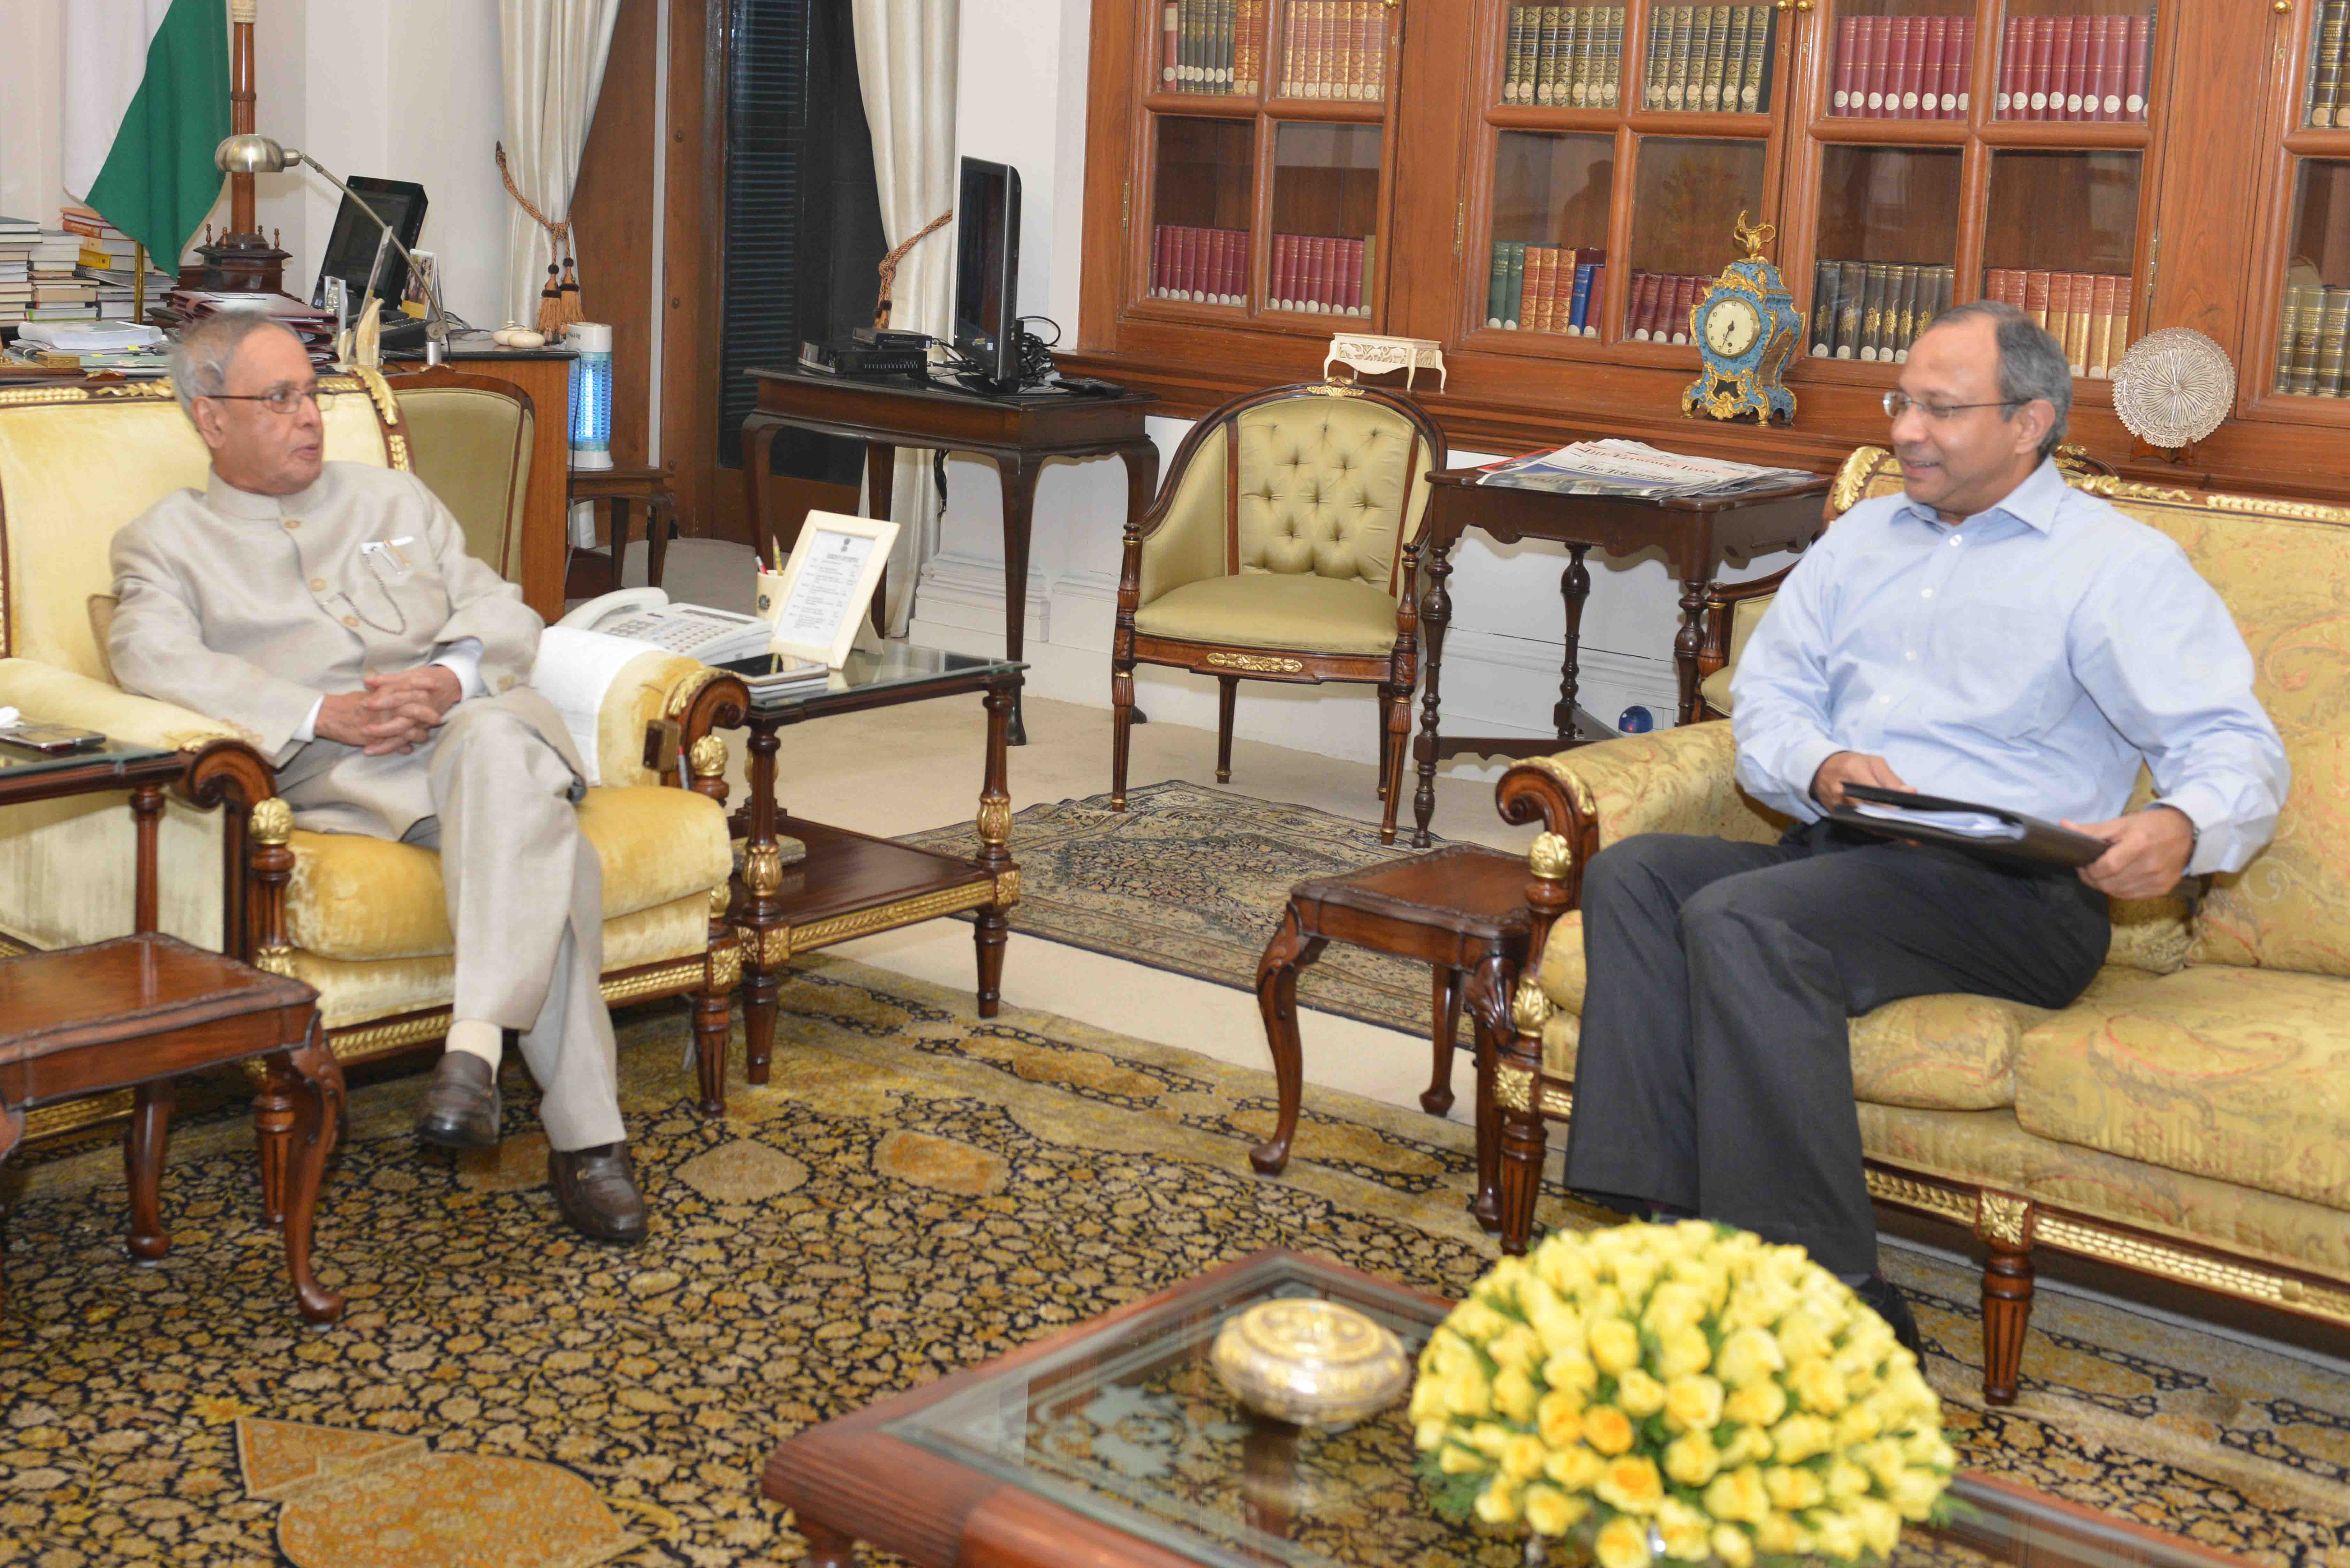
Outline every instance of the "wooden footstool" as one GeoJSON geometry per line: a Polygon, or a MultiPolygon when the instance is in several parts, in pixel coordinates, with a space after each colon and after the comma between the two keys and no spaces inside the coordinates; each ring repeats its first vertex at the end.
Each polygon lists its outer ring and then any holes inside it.
{"type": "Polygon", "coordinates": [[[171,1245],[160,1215],[161,1176],[176,1075],[254,1056],[266,1056],[273,1077],[296,1085],[292,1169],[286,1172],[285,1244],[299,1311],[312,1322],[334,1322],[344,1301],[317,1284],[310,1263],[312,1222],[328,1147],[345,1095],[339,1067],[318,1036],[315,991],[297,981],[272,975],[160,933],[144,932],[96,944],[0,960],[0,1163],[22,1137],[26,1109],[47,1103],[136,1085],[136,1105],[124,1146],[131,1220],[129,1250],[141,1261],[160,1261],[171,1245]]]}
{"type": "Polygon", "coordinates": [[[1252,1164],[1261,1174],[1276,1175],[1285,1167],[1299,1111],[1302,1067],[1295,1001],[1296,978],[1332,940],[1432,965],[1432,1072],[1430,1086],[1419,1097],[1424,1109],[1443,1116],[1453,1103],[1451,1078],[1458,1022],[1466,998],[1476,1042],[1478,1192],[1471,1210],[1487,1231],[1498,1230],[1498,1114],[1492,1097],[1495,1030],[1503,1025],[1517,976],[1526,962],[1530,923],[1525,858],[1471,844],[1385,863],[1348,876],[1305,880],[1293,887],[1284,920],[1259,961],[1257,990],[1278,1084],[1278,1117],[1272,1137],[1251,1152],[1252,1164]]]}

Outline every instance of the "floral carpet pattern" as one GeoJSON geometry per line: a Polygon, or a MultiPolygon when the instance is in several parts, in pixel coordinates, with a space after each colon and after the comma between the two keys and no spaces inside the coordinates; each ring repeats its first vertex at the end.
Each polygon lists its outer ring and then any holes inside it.
{"type": "MultiPolygon", "coordinates": [[[[1279,923],[1292,885],[1309,877],[1339,876],[1419,853],[1405,844],[1381,845],[1374,824],[1180,781],[1131,791],[1125,813],[1111,812],[1107,794],[1026,808],[1014,815],[1011,840],[1022,874],[1022,897],[1012,923],[1021,932],[1253,992],[1258,960],[1279,923]]],[[[1426,965],[1334,942],[1299,978],[1300,1004],[1419,1035],[1431,1028],[1431,977],[1426,965]]],[[[967,854],[972,830],[963,823],[906,836],[904,843],[967,854]]]]}
{"type": "MultiPolygon", "coordinates": [[[[666,1002],[621,1015],[623,1091],[655,1230],[643,1250],[614,1253],[572,1239],[555,1223],[530,1094],[510,1067],[504,1147],[460,1159],[419,1148],[406,1132],[422,1077],[359,1086],[317,1224],[322,1278],[350,1301],[340,1325],[312,1331],[294,1314],[276,1236],[256,1220],[250,1134],[238,1112],[211,1113],[176,1129],[165,1195],[173,1251],[150,1270],[125,1259],[122,1174],[112,1148],[26,1158],[0,1176],[9,1210],[0,1320],[0,1563],[68,1568],[100,1563],[709,1564],[795,1563],[803,1552],[787,1515],[757,1494],[765,1452],[797,1428],[1014,1347],[1253,1250],[1286,1245],[1443,1293],[1465,1290],[1493,1256],[1463,1209],[1474,1180],[1470,1134],[1457,1125],[1312,1088],[1287,1177],[1255,1179],[1244,1157],[1273,1116],[1270,1075],[1031,1012],[978,1021],[964,995],[837,960],[815,959],[787,981],[773,1084],[733,1086],[723,1119],[694,1112],[684,1011],[666,1002]]],[[[1961,1461],[2277,1565],[2350,1562],[2350,1387],[2312,1365],[2043,1291],[2017,1407],[1981,1407],[1972,1274],[1905,1251],[1887,1262],[1915,1296],[1961,1461]]],[[[1552,1199],[1544,1218],[1571,1224],[1586,1217],[1552,1199]]]]}

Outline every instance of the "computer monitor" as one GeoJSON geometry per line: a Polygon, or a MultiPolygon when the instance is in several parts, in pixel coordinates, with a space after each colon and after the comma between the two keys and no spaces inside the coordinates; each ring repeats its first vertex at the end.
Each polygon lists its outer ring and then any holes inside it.
{"type": "MultiPolygon", "coordinates": [[[[381,237],[382,228],[348,194],[342,200],[322,261],[311,304],[323,309],[327,278],[343,279],[350,315],[355,318],[366,303],[363,296],[381,237]]],[[[360,176],[348,180],[348,187],[388,223],[400,243],[413,249],[421,236],[427,203],[424,188],[416,182],[360,176]]],[[[409,265],[397,249],[387,250],[374,293],[383,301],[387,321],[394,317],[406,286],[409,265]]]]}
{"type": "Polygon", "coordinates": [[[1006,165],[964,157],[961,161],[961,184],[958,202],[959,239],[953,334],[954,347],[977,365],[980,377],[998,389],[1014,389],[1020,380],[1016,292],[1021,183],[1016,171],[1006,165]]]}

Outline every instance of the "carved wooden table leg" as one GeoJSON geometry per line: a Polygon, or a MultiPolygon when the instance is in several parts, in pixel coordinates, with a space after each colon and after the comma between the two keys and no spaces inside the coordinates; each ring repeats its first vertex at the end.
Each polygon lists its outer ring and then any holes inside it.
{"type": "Polygon", "coordinates": [[[746,504],[748,508],[753,545],[761,562],[768,562],[778,543],[773,535],[768,496],[772,486],[771,449],[777,435],[789,427],[754,412],[746,419],[743,431],[742,447],[746,504]]]}
{"type": "Polygon", "coordinates": [[[127,1250],[137,1259],[150,1262],[161,1261],[169,1252],[170,1240],[160,1213],[160,1192],[169,1124],[175,1099],[174,1082],[164,1077],[136,1086],[133,1114],[124,1139],[125,1164],[131,1222],[127,1250]]]}
{"type": "Polygon", "coordinates": [[[1451,573],[1449,543],[1440,535],[1431,537],[1427,562],[1428,584],[1420,600],[1419,621],[1425,654],[1420,730],[1416,743],[1418,784],[1414,797],[1414,847],[1424,848],[1430,846],[1430,826],[1435,805],[1434,784],[1437,773],[1441,656],[1452,608],[1445,583],[1451,573]]]}
{"type": "Polygon", "coordinates": [[[1440,1116],[1447,1114],[1454,1101],[1451,1082],[1453,1050],[1461,1007],[1462,975],[1460,971],[1444,964],[1432,965],[1432,991],[1433,1049],[1431,1078],[1429,1088],[1420,1095],[1419,1103],[1427,1113],[1440,1116]]]}
{"type": "Polygon", "coordinates": [[[1576,711],[1579,674],[1579,631],[1581,616],[1590,589],[1590,576],[1584,562],[1588,545],[1569,545],[1570,563],[1562,576],[1561,586],[1565,624],[1560,701],[1554,711],[1555,732],[1559,742],[1572,742],[1579,737],[1576,711]]]}
{"type": "Polygon", "coordinates": [[[1679,691],[1678,724],[1687,725],[1697,722],[1699,714],[1699,680],[1698,659],[1701,639],[1700,628],[1705,603],[1713,585],[1711,578],[1685,580],[1679,603],[1683,620],[1674,640],[1674,655],[1679,691]]]}
{"type": "Polygon", "coordinates": [[[1537,1098],[1541,1078],[1541,1037],[1512,1018],[1510,991],[1514,981],[1506,961],[1498,953],[1478,967],[1470,979],[1468,1008],[1497,1046],[1490,1079],[1499,1137],[1489,1141],[1498,1146],[1502,1249],[1514,1256],[1525,1252],[1544,1174],[1547,1137],[1537,1098]]]}
{"type": "MultiPolygon", "coordinates": [[[[630,526],[630,503],[628,498],[614,496],[608,500],[609,514],[610,565],[608,591],[619,591],[622,587],[625,560],[630,526]]],[[[649,529],[657,522],[649,510],[649,529]]],[[[649,567],[650,571],[650,536],[649,533],[649,567]]]]}
{"type": "Polygon", "coordinates": [[[976,862],[994,878],[996,897],[977,910],[973,926],[977,964],[977,1010],[982,1018],[996,1017],[1000,1009],[1001,978],[1013,898],[1005,897],[1007,887],[1016,895],[1017,879],[1006,880],[1017,870],[1007,850],[1012,815],[1007,781],[1008,728],[1017,721],[1018,678],[989,688],[983,701],[988,717],[985,775],[976,826],[981,849],[976,862]]]}
{"type": "Polygon", "coordinates": [[[1979,1195],[1975,1231],[1987,1248],[1981,1287],[1985,1399],[1991,1405],[2012,1406],[2017,1399],[2021,1361],[2034,1290],[2034,1268],[2031,1256],[2036,1211],[2030,1199],[1986,1190],[1979,1195]]]}
{"type": "Polygon", "coordinates": [[[1495,1099],[1495,1070],[1498,1059],[1496,1042],[1482,1019],[1471,1019],[1475,1038],[1476,1081],[1475,1089],[1477,1190],[1470,1207],[1471,1214],[1488,1233],[1500,1232],[1503,1223],[1499,1185],[1500,1147],[1499,1108],[1495,1099]]]}
{"type": "Polygon", "coordinates": [[[1251,1165],[1261,1174],[1277,1175],[1285,1168],[1299,1111],[1302,1091],[1302,1059],[1295,994],[1298,972],[1316,961],[1326,943],[1318,936],[1307,936],[1300,911],[1293,901],[1259,962],[1256,988],[1276,1077],[1278,1111],[1273,1137],[1251,1151],[1251,1165]]]}
{"type": "Polygon", "coordinates": [[[784,919],[776,898],[782,875],[775,774],[779,742],[776,724],[753,716],[748,725],[748,824],[743,876],[745,919],[742,929],[747,1081],[754,1085],[768,1082],[782,955],[768,952],[767,936],[782,926],[784,919]]]}
{"type": "MultiPolygon", "coordinates": [[[[996,459],[1002,493],[1005,582],[1005,659],[1015,662],[1023,659],[1026,592],[1035,493],[1040,464],[1014,453],[999,452],[993,454],[996,459]]],[[[1024,746],[1026,738],[1019,697],[1015,691],[1010,721],[1009,744],[1024,746]]]]}
{"type": "Polygon", "coordinates": [[[319,1286],[311,1270],[313,1222],[333,1128],[340,1116],[346,1091],[339,1065],[323,1044],[315,1019],[307,1044],[280,1057],[296,1085],[294,1160],[288,1174],[285,1237],[289,1270],[302,1316],[314,1323],[327,1324],[340,1318],[344,1298],[319,1286]]]}

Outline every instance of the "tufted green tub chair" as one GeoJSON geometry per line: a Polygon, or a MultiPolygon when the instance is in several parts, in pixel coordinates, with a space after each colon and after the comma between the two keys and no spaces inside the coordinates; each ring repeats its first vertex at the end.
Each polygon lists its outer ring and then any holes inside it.
{"type": "Polygon", "coordinates": [[[1124,810],[1137,663],[1165,665],[1216,677],[1220,687],[1217,782],[1227,782],[1238,680],[1377,683],[1380,693],[1381,841],[1392,843],[1417,667],[1416,576],[1419,536],[1429,498],[1428,474],[1446,461],[1441,431],[1406,397],[1349,385],[1302,384],[1278,387],[1232,400],[1198,421],[1179,451],[1155,505],[1126,533],[1113,650],[1114,734],[1112,809],[1124,810]]]}

